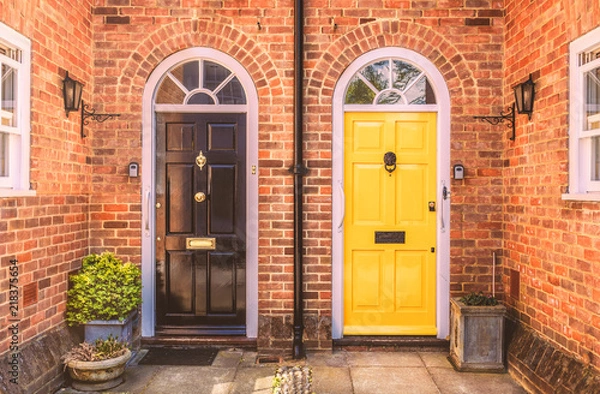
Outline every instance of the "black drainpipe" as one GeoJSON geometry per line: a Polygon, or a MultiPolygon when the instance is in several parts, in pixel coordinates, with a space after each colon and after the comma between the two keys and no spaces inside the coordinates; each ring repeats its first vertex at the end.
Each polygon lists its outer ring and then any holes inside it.
{"type": "Polygon", "coordinates": [[[302,339],[304,326],[303,321],[303,208],[303,177],[308,171],[303,162],[303,79],[304,75],[303,62],[304,53],[303,42],[303,26],[304,22],[303,11],[303,0],[295,0],[294,5],[294,165],[289,169],[294,176],[294,312],[293,359],[300,359],[306,357],[302,339]]]}

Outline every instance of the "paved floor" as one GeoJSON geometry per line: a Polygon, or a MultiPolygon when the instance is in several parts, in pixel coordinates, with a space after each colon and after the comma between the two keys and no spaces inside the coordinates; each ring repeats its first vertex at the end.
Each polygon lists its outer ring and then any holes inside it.
{"type": "MultiPolygon", "coordinates": [[[[456,372],[446,359],[447,353],[435,352],[355,352],[337,351],[309,353],[305,361],[284,363],[289,366],[306,365],[312,369],[313,381],[313,392],[317,394],[478,394],[522,394],[527,393],[506,374],[496,374],[456,372]]],[[[133,365],[126,368],[126,382],[114,389],[111,393],[154,394],[270,394],[274,374],[279,364],[256,364],[257,353],[238,350],[225,350],[220,352],[211,366],[200,367],[192,366],[159,366],[133,365]]],[[[77,391],[62,389],[59,394],[73,394],[77,391]]]]}

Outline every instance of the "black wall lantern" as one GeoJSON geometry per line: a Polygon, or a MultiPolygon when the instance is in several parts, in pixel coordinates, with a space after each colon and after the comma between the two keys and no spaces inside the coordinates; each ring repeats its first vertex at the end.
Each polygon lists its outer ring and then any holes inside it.
{"type": "Polygon", "coordinates": [[[81,136],[82,138],[86,137],[84,130],[84,126],[89,124],[90,120],[93,120],[101,123],[107,120],[120,116],[120,114],[112,113],[96,113],[94,109],[89,104],[85,104],[81,98],[82,96],[83,85],[82,83],[71,78],[67,72],[64,80],[63,81],[63,92],[64,104],[67,118],[70,112],[78,111],[81,107],[81,136]]]}
{"type": "Polygon", "coordinates": [[[517,85],[514,89],[515,101],[518,114],[527,114],[530,121],[532,115],[535,90],[534,89],[534,84],[531,73],[528,80],[522,83],[517,85]]]}
{"type": "Polygon", "coordinates": [[[475,119],[479,119],[487,122],[493,125],[506,122],[507,127],[513,132],[509,138],[511,140],[515,140],[516,132],[515,117],[516,111],[520,114],[527,114],[530,121],[533,110],[533,105],[535,92],[534,88],[534,84],[531,73],[528,80],[514,87],[515,104],[508,108],[507,112],[501,112],[499,116],[474,116],[475,119]]]}

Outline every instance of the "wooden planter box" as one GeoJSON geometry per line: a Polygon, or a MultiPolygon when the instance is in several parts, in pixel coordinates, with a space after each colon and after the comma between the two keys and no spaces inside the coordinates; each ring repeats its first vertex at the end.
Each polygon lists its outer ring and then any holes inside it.
{"type": "Polygon", "coordinates": [[[458,371],[505,372],[504,357],[504,321],[506,313],[505,305],[487,306],[468,306],[457,299],[451,299],[451,312],[450,353],[449,360],[458,371]]]}

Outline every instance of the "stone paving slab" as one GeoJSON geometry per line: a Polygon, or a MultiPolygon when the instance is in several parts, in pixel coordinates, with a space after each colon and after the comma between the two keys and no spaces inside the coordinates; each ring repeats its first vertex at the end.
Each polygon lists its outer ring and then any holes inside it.
{"type": "Polygon", "coordinates": [[[351,369],[351,376],[353,384],[353,393],[358,394],[386,393],[431,394],[439,392],[431,377],[425,368],[405,367],[400,368],[390,367],[357,367],[351,369]]]}
{"type": "Polygon", "coordinates": [[[414,352],[349,352],[347,356],[348,361],[348,365],[350,368],[364,366],[372,366],[395,367],[401,366],[404,367],[425,367],[423,362],[418,353],[414,352]]]}
{"type": "Polygon", "coordinates": [[[526,394],[526,391],[512,380],[508,374],[481,373],[467,372],[457,372],[451,369],[437,368],[430,368],[429,372],[439,389],[441,394],[470,394],[474,393],[497,394],[526,394]]]}
{"type": "MultiPolygon", "coordinates": [[[[126,382],[107,393],[118,394],[271,394],[271,386],[276,369],[281,365],[294,366],[308,366],[312,369],[313,383],[313,392],[317,394],[522,394],[527,393],[506,374],[492,374],[455,371],[447,359],[448,354],[444,352],[357,352],[335,351],[309,352],[305,361],[287,361],[282,364],[256,364],[257,353],[233,349],[220,351],[211,366],[169,366],[129,365],[126,371],[126,382]]],[[[73,389],[62,389],[56,394],[83,394],[73,389]]]]}

